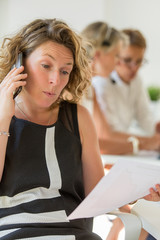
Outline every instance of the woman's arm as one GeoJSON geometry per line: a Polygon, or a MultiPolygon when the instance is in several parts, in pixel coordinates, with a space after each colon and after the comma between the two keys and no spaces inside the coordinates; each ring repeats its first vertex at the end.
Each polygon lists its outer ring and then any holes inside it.
{"type": "MultiPolygon", "coordinates": [[[[1,133],[2,132],[4,133],[1,135],[0,136],[0,182],[2,177],[4,166],[4,164],[6,152],[6,148],[8,140],[8,138],[7,134],[9,130],[9,128],[10,120],[8,120],[6,119],[5,121],[1,119],[0,118],[0,135],[1,133]],[[6,134],[4,134],[5,131],[6,134]]],[[[1,118],[1,115],[0,117],[1,118]]]]}
{"type": "MultiPolygon", "coordinates": [[[[131,142],[128,142],[128,138],[132,135],[130,134],[114,131],[108,123],[106,118],[102,112],[94,96],[94,111],[93,116],[98,136],[100,148],[102,154],[128,154],[133,153],[133,147],[131,142]]],[[[139,141],[139,149],[142,150],[158,150],[160,146],[160,134],[157,134],[151,137],[147,137],[135,136],[139,141]]]]}
{"type": "Polygon", "coordinates": [[[78,119],[79,125],[80,135],[82,146],[82,155],[83,173],[85,190],[85,194],[88,195],[88,194],[95,186],[104,175],[104,169],[102,164],[102,160],[101,160],[99,147],[95,127],[90,114],[89,113],[87,109],[86,109],[82,106],[78,105],[78,119]]]}
{"type": "Polygon", "coordinates": [[[3,173],[5,159],[7,142],[8,142],[8,137],[7,135],[12,117],[15,113],[15,104],[13,98],[13,93],[19,86],[23,86],[27,83],[24,81],[20,81],[21,79],[25,79],[27,75],[28,74],[21,74],[21,73],[24,69],[24,67],[21,67],[18,69],[15,68],[11,70],[0,84],[0,182],[2,177],[3,173]]]}

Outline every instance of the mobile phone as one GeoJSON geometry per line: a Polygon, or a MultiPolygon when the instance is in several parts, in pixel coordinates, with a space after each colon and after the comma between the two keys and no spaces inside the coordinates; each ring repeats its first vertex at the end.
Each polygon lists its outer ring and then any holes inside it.
{"type": "MultiPolygon", "coordinates": [[[[21,51],[18,55],[16,62],[12,67],[13,69],[14,67],[19,68],[22,64],[23,66],[23,55],[21,51]]],[[[18,87],[14,92],[13,95],[13,99],[15,99],[15,98],[21,91],[22,90],[22,86],[18,87]]]]}

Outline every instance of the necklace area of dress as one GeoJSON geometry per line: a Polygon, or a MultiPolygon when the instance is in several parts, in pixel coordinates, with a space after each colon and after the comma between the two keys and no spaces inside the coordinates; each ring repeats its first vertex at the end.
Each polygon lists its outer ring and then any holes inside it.
{"type": "MultiPolygon", "coordinates": [[[[24,111],[22,110],[16,101],[15,102],[15,103],[20,112],[25,116],[26,120],[31,121],[24,111]]],[[[49,125],[51,121],[53,111],[51,111],[51,114],[48,121],[47,125],[49,125]]]]}

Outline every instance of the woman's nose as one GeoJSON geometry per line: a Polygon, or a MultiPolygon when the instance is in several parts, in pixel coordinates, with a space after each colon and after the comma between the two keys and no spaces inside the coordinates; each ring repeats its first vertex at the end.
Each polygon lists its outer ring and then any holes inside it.
{"type": "Polygon", "coordinates": [[[60,81],[59,71],[58,73],[58,71],[53,71],[55,72],[52,72],[49,79],[49,83],[53,85],[58,85],[60,81]]]}

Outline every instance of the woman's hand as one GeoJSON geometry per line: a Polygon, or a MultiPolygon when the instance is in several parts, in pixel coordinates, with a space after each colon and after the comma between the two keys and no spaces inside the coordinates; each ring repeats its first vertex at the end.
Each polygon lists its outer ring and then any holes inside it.
{"type": "Polygon", "coordinates": [[[154,201],[160,201],[160,184],[156,184],[155,189],[151,188],[150,189],[150,194],[144,197],[145,200],[154,201]]]}
{"type": "Polygon", "coordinates": [[[0,86],[0,118],[6,120],[9,118],[13,118],[12,117],[15,113],[15,104],[13,98],[13,93],[18,87],[23,86],[26,84],[26,81],[20,81],[27,78],[27,74],[22,74],[24,68],[22,65],[21,67],[17,69],[15,68],[10,71],[1,83],[0,86]]]}

